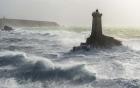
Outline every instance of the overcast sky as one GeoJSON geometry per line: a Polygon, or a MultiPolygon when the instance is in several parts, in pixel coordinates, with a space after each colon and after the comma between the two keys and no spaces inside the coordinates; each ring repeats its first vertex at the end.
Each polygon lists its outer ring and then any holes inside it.
{"type": "Polygon", "coordinates": [[[2,17],[4,16],[8,18],[30,19],[33,20],[42,20],[55,21],[61,24],[62,25],[90,25],[92,19],[91,14],[97,7],[103,14],[103,24],[106,25],[110,25],[135,26],[140,26],[140,0],[0,0],[0,17],[2,17]]]}

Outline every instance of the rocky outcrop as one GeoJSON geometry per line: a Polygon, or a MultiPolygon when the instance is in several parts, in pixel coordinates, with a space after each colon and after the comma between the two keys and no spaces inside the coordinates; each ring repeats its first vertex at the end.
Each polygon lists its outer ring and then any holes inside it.
{"type": "Polygon", "coordinates": [[[72,51],[76,51],[81,50],[89,51],[90,49],[99,48],[110,48],[114,46],[118,46],[122,45],[121,41],[117,40],[112,37],[107,36],[103,35],[100,39],[94,39],[91,37],[87,38],[87,39],[86,43],[81,43],[80,46],[75,47],[74,46],[72,51]]]}
{"type": "Polygon", "coordinates": [[[89,45],[94,48],[94,47],[97,48],[108,48],[114,46],[120,46],[121,45],[121,41],[118,40],[113,38],[113,37],[103,35],[98,38],[96,37],[91,37],[87,38],[86,44],[89,45]]]}
{"type": "Polygon", "coordinates": [[[4,31],[10,31],[15,30],[13,28],[6,25],[5,25],[3,29],[1,30],[4,31]]]}
{"type": "Polygon", "coordinates": [[[72,51],[82,50],[86,50],[87,51],[91,49],[98,48],[110,48],[114,46],[118,46],[122,45],[121,41],[118,40],[113,38],[114,37],[107,36],[103,34],[102,33],[102,25],[101,18],[102,14],[98,12],[100,11],[96,10],[97,11],[93,12],[92,17],[93,15],[92,30],[90,37],[88,38],[87,39],[85,43],[81,43],[81,45],[77,47],[74,47],[72,51]]]}

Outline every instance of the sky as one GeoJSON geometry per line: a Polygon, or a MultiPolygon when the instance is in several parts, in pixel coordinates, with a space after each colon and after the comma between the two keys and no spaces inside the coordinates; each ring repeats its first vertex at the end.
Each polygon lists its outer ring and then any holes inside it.
{"type": "Polygon", "coordinates": [[[0,0],[0,17],[6,16],[4,17],[9,18],[20,19],[39,20],[50,21],[54,21],[60,24],[61,25],[69,25],[86,26],[91,25],[92,19],[91,13],[97,9],[97,7],[102,14],[103,14],[102,18],[103,22],[103,25],[116,26],[140,26],[140,0],[0,0]]]}

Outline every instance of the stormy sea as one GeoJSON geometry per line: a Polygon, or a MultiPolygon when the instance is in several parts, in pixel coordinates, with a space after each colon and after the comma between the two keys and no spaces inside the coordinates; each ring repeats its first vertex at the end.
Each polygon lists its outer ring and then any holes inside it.
{"type": "Polygon", "coordinates": [[[140,32],[139,28],[115,27],[104,27],[104,34],[112,36],[122,41],[123,46],[113,47],[110,49],[96,49],[85,52],[86,51],[71,52],[71,49],[75,46],[79,46],[81,42],[85,42],[86,38],[90,35],[90,31],[91,31],[89,27],[43,27],[39,28],[17,28],[13,31],[0,31],[0,88],[140,88],[140,32]]]}

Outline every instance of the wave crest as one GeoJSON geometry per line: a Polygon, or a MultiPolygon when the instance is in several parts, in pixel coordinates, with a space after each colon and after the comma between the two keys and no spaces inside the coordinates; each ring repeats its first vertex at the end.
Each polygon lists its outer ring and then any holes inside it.
{"type": "Polygon", "coordinates": [[[5,76],[3,75],[0,77],[14,77],[18,79],[22,79],[35,81],[52,80],[67,80],[81,82],[88,82],[92,81],[96,79],[95,75],[92,73],[91,73],[84,68],[85,65],[82,64],[74,66],[67,68],[66,69],[64,65],[60,66],[58,66],[48,59],[46,58],[37,57],[33,58],[34,57],[28,57],[23,54],[17,54],[13,55],[5,55],[0,57],[0,64],[1,66],[5,66],[12,65],[17,67],[16,69],[12,70],[7,70],[6,72],[4,71],[0,71],[2,75],[4,72],[5,76]],[[10,76],[7,76],[8,75],[10,76]]]}

